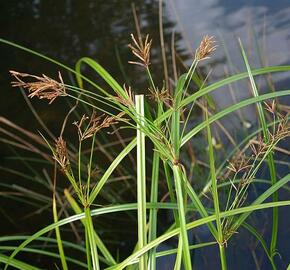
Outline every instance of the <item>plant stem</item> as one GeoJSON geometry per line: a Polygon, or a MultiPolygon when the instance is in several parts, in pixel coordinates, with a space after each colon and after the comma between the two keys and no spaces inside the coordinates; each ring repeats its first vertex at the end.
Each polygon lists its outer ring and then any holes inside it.
{"type": "Polygon", "coordinates": [[[227,268],[227,263],[226,258],[225,249],[223,244],[219,244],[219,250],[220,254],[221,266],[223,270],[226,270],[227,268]]]}
{"type": "MultiPolygon", "coordinates": [[[[117,264],[117,263],[105,245],[98,234],[94,230],[94,235],[97,246],[104,257],[107,261],[109,265],[113,265],[117,264]]],[[[66,188],[64,191],[64,194],[70,205],[70,206],[76,214],[81,214],[82,212],[80,207],[72,196],[66,188]]],[[[82,223],[85,227],[86,223],[85,220],[81,220],[82,223]]]]}
{"type": "MultiPolygon", "coordinates": [[[[62,267],[63,270],[67,270],[68,268],[66,260],[66,257],[64,251],[59,227],[55,228],[55,229],[57,244],[61,261],[62,267]]],[[[58,220],[57,208],[56,203],[55,192],[54,190],[53,199],[53,216],[54,222],[57,222],[58,220]]]]}
{"type": "Polygon", "coordinates": [[[219,246],[221,265],[223,270],[227,269],[226,257],[224,247],[224,239],[221,220],[220,213],[219,200],[219,196],[217,186],[217,180],[215,166],[215,160],[213,147],[212,140],[211,131],[208,119],[208,112],[206,109],[205,114],[207,126],[207,135],[209,150],[209,154],[210,172],[212,187],[212,194],[214,205],[214,209],[216,218],[217,230],[217,239],[219,246]]]}
{"type": "Polygon", "coordinates": [[[192,269],[190,252],[188,238],[186,226],[186,219],[185,214],[184,201],[182,187],[182,171],[180,166],[178,165],[173,165],[173,171],[176,190],[177,200],[178,209],[180,226],[180,234],[182,241],[183,254],[184,264],[185,270],[190,270],[192,269]]]}
{"type": "Polygon", "coordinates": [[[92,262],[93,270],[100,270],[98,255],[97,251],[97,247],[95,239],[94,230],[93,224],[90,211],[90,208],[86,207],[84,211],[85,212],[86,226],[86,231],[88,238],[90,249],[91,256],[92,262]]]}
{"type": "MultiPolygon", "coordinates": [[[[160,160],[159,153],[155,152],[154,151],[153,158],[153,164],[151,182],[151,195],[150,202],[152,203],[156,203],[158,199],[158,182],[159,174],[160,160]]],[[[152,208],[151,210],[150,208],[149,221],[149,242],[155,239],[157,234],[157,209],[152,208]]],[[[156,269],[156,248],[155,248],[151,250],[149,254],[148,269],[152,270],[156,269]]]]}
{"type": "MultiPolygon", "coordinates": [[[[137,95],[135,96],[137,119],[137,197],[138,229],[138,244],[140,249],[147,244],[146,225],[146,178],[145,169],[146,171],[145,164],[145,135],[142,131],[142,127],[144,124],[144,95],[137,95]]],[[[139,270],[145,270],[147,266],[146,260],[147,262],[146,253],[140,258],[139,265],[139,270]]]]}

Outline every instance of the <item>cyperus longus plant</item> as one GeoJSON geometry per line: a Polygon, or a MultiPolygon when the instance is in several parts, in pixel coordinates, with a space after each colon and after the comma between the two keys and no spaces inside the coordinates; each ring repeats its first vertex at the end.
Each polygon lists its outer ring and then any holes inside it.
{"type": "MultiPolygon", "coordinates": [[[[274,105],[267,103],[263,106],[263,101],[289,95],[290,90],[278,91],[259,95],[253,76],[275,72],[290,71],[290,66],[272,67],[251,70],[244,50],[241,48],[247,71],[208,85],[201,83],[196,91],[192,94],[193,81],[198,82],[197,69],[201,63],[210,57],[217,47],[213,37],[205,36],[196,50],[188,71],[178,77],[176,81],[160,86],[154,81],[150,68],[150,54],[152,46],[152,41],[147,34],[144,41],[141,36],[131,35],[132,41],[129,47],[137,59],[129,62],[145,70],[148,81],[146,93],[135,93],[133,87],[120,85],[100,64],[90,58],[80,58],[74,70],[44,56],[42,57],[68,70],[76,76],[77,86],[66,84],[60,74],[57,81],[45,75],[37,76],[11,71],[14,80],[12,85],[26,89],[29,97],[36,97],[49,100],[50,105],[56,98],[69,98],[83,104],[92,111],[90,115],[85,114],[74,122],[78,136],[78,146],[73,147],[64,136],[62,130],[59,137],[53,142],[43,137],[52,153],[53,159],[67,179],[70,186],[63,191],[67,204],[76,214],[59,220],[55,196],[53,202],[54,222],[28,238],[7,257],[0,255],[0,260],[6,264],[6,269],[11,265],[20,269],[39,269],[15,259],[16,254],[25,249],[27,245],[51,230],[55,230],[59,257],[63,269],[69,269],[69,258],[66,253],[66,243],[61,236],[61,226],[80,220],[84,228],[84,241],[86,262],[82,262],[84,268],[97,270],[102,269],[118,270],[125,269],[156,270],[158,257],[176,254],[173,269],[193,269],[192,250],[216,244],[219,251],[221,269],[227,269],[227,244],[243,225],[261,244],[273,269],[276,269],[274,257],[276,250],[278,215],[276,207],[290,205],[290,201],[279,201],[276,194],[278,190],[286,185],[290,178],[289,173],[277,182],[273,153],[280,141],[289,135],[288,117],[277,112],[274,105]],[[235,148],[231,157],[219,167],[212,132],[212,126],[225,116],[251,104],[256,105],[262,129],[251,135],[243,142],[244,149],[240,146],[235,148]],[[137,210],[137,239],[134,250],[128,257],[121,260],[110,251],[102,239],[94,220],[95,216],[101,219],[102,215],[137,210]],[[97,206],[100,194],[125,157],[136,147],[136,173],[133,178],[136,183],[136,203],[127,203],[120,201],[114,201],[109,205],[97,206]],[[117,124],[122,128],[135,129],[136,135],[114,158],[106,170],[100,174],[95,174],[96,163],[94,157],[97,134],[117,124]],[[204,173],[201,192],[194,184],[197,179],[191,179],[188,166],[183,159],[185,145],[204,129],[207,135],[205,153],[207,168],[204,173]],[[218,112],[211,109],[211,98],[207,95],[221,87],[244,78],[250,79],[253,96],[230,106],[218,112]],[[273,218],[272,241],[269,247],[257,230],[245,221],[253,211],[273,207],[273,218]],[[250,185],[257,182],[256,174],[267,160],[271,178],[271,186],[252,201],[247,201],[246,196],[250,185]],[[213,241],[192,245],[187,231],[205,224],[212,236],[213,241]],[[173,212],[174,221],[163,234],[158,234],[158,209],[167,209],[173,212]],[[81,73],[82,65],[88,65],[105,81],[112,91],[107,91],[81,73]],[[203,120],[192,128],[191,113],[202,97],[203,120]],[[159,252],[157,246],[174,236],[178,238],[177,248],[159,252]],[[165,202],[160,199],[159,183],[164,180],[170,202],[165,202]],[[264,108],[272,113],[273,121],[267,123],[264,108]],[[150,150],[145,145],[148,141],[152,147],[152,162],[148,162],[150,150]],[[90,84],[97,92],[86,90],[86,84],[90,84]],[[83,146],[89,144],[89,151],[84,151],[83,146]],[[272,195],[274,201],[265,203],[272,195]],[[226,200],[222,197],[226,190],[226,200]]],[[[2,42],[36,54],[36,52],[1,39],[2,42]]]]}

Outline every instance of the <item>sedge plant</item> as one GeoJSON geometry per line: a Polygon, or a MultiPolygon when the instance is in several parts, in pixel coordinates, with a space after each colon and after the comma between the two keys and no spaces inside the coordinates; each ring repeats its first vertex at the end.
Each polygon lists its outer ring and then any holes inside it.
{"type": "Polygon", "coordinates": [[[69,269],[72,259],[67,255],[66,250],[70,244],[64,240],[61,229],[64,225],[79,221],[83,227],[83,245],[81,249],[87,259],[83,262],[79,262],[84,268],[96,270],[102,269],[115,270],[127,269],[156,270],[158,257],[176,254],[174,269],[193,270],[192,250],[214,245],[218,247],[220,259],[220,269],[227,270],[227,249],[228,243],[242,227],[247,229],[261,244],[273,269],[277,269],[274,256],[276,251],[278,228],[278,207],[290,205],[290,201],[279,201],[277,195],[280,188],[286,188],[290,178],[289,173],[278,181],[273,154],[279,142],[289,136],[288,116],[277,111],[274,103],[270,104],[267,100],[289,95],[290,90],[277,91],[259,95],[254,78],[257,75],[289,71],[290,66],[275,66],[252,70],[242,47],[241,49],[247,72],[237,74],[209,85],[199,85],[200,89],[191,94],[191,90],[200,63],[205,61],[213,54],[217,47],[213,37],[205,36],[196,50],[191,64],[187,72],[179,76],[176,81],[169,83],[162,87],[158,86],[150,69],[150,55],[152,44],[148,34],[144,39],[131,35],[132,41],[129,47],[136,58],[129,63],[143,68],[148,80],[148,92],[142,94],[133,92],[132,87],[122,86],[98,63],[89,57],[81,58],[73,69],[24,47],[2,39],[1,42],[37,55],[60,66],[75,75],[77,86],[65,83],[60,72],[57,81],[45,75],[37,76],[11,70],[13,78],[12,86],[21,88],[27,91],[30,98],[47,99],[51,105],[55,99],[69,99],[85,105],[91,111],[90,115],[84,114],[74,123],[78,137],[78,146],[72,146],[61,132],[59,137],[53,140],[41,135],[52,155],[52,159],[66,178],[68,188],[63,190],[67,206],[74,214],[65,218],[59,218],[55,194],[52,201],[54,222],[32,235],[18,240],[25,240],[18,246],[6,247],[6,251],[14,250],[9,256],[1,253],[0,260],[7,269],[11,266],[21,269],[39,269],[34,263],[28,264],[15,258],[19,252],[36,252],[35,249],[26,247],[36,240],[43,239],[46,233],[55,230],[56,235],[55,239],[47,238],[57,244],[58,254],[45,254],[58,257],[61,269],[69,269]],[[257,133],[245,139],[242,144],[234,149],[230,160],[217,166],[218,160],[213,141],[212,126],[223,117],[252,104],[257,107],[261,128],[257,133]],[[134,249],[129,256],[121,259],[110,251],[100,234],[94,218],[101,219],[103,215],[112,215],[118,212],[135,212],[137,224],[137,238],[134,249]],[[136,202],[115,201],[108,205],[100,205],[100,195],[115,171],[136,146],[136,174],[133,178],[136,183],[136,202]],[[115,125],[123,129],[135,130],[136,136],[118,153],[105,171],[100,175],[94,176],[94,158],[97,135],[115,125]],[[193,142],[194,138],[205,129],[207,135],[205,155],[208,165],[201,191],[194,186],[195,179],[189,179],[188,169],[183,160],[184,145],[193,142]],[[217,112],[211,108],[209,94],[221,87],[245,78],[250,80],[253,96],[217,112]],[[272,239],[269,246],[261,234],[251,225],[247,223],[249,215],[255,211],[273,207],[272,239]],[[271,177],[269,187],[252,201],[247,201],[246,196],[252,184],[260,181],[255,176],[266,161],[271,177]],[[188,231],[202,225],[206,225],[213,241],[195,244],[191,243],[188,231]],[[172,211],[174,219],[165,232],[159,235],[159,227],[158,212],[161,208],[172,211]],[[204,120],[190,128],[192,112],[199,99],[204,103],[204,120]],[[82,65],[87,65],[103,79],[110,90],[105,89],[87,77],[82,72],[82,65]],[[172,237],[177,237],[178,243],[176,248],[160,252],[156,247],[172,237]],[[159,185],[163,179],[170,199],[164,202],[160,200],[159,185]],[[273,116],[273,121],[268,124],[265,115],[265,109],[273,116]],[[148,165],[149,152],[153,152],[151,166],[148,165]],[[87,90],[86,85],[93,87],[95,91],[87,90]],[[264,202],[272,197],[272,202],[264,202]]]}

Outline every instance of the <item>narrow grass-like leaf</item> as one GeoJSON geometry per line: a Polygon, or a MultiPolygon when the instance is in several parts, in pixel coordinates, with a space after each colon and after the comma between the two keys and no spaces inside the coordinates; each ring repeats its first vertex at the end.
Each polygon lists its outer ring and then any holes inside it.
{"type": "MultiPolygon", "coordinates": [[[[262,203],[276,192],[290,181],[290,174],[288,174],[277,182],[275,185],[273,185],[269,188],[256,199],[251,205],[252,207],[258,205],[262,203]]],[[[249,212],[242,214],[236,221],[234,227],[237,228],[242,224],[251,213],[249,212]]]]}
{"type": "MultiPolygon", "coordinates": [[[[277,208],[273,208],[272,228],[271,241],[271,249],[270,249],[272,256],[274,256],[276,252],[277,239],[278,231],[278,210],[277,208]]],[[[242,44],[241,40],[239,38],[239,42],[242,54],[247,70],[251,85],[252,90],[255,97],[259,96],[258,90],[252,73],[250,65],[249,65],[247,57],[242,44]]],[[[266,120],[266,118],[264,114],[263,108],[260,102],[257,102],[257,108],[261,125],[263,130],[264,142],[267,144],[269,141],[269,135],[266,120]]],[[[274,163],[273,153],[271,151],[267,157],[267,158],[270,175],[272,184],[273,186],[277,181],[275,164],[274,163]]],[[[275,192],[272,197],[274,202],[278,201],[278,194],[279,193],[275,192]]]]}
{"type": "Polygon", "coordinates": [[[180,237],[178,241],[178,246],[176,252],[176,257],[174,266],[174,270],[179,270],[181,269],[182,257],[183,251],[183,247],[182,238],[180,237]]]}
{"type": "MultiPolygon", "coordinates": [[[[227,108],[221,111],[210,117],[209,118],[209,124],[210,124],[233,112],[249,105],[254,104],[257,102],[263,101],[269,99],[290,95],[290,90],[280,90],[282,91],[277,91],[273,93],[269,93],[255,97],[250,98],[242,101],[227,108]]],[[[206,127],[206,122],[202,122],[186,134],[182,139],[181,146],[182,146],[203,129],[206,127]]]]}
{"type": "Polygon", "coordinates": [[[267,246],[267,244],[262,235],[258,233],[258,232],[254,227],[249,224],[245,222],[241,225],[245,228],[253,235],[255,236],[260,243],[264,250],[272,266],[272,269],[275,270],[277,269],[274,261],[271,255],[267,246]]]}
{"type": "MultiPolygon", "coordinates": [[[[81,66],[82,64],[86,64],[89,66],[100,75],[102,79],[104,79],[113,90],[122,97],[124,98],[128,98],[127,95],[124,90],[108,72],[98,63],[92,59],[88,57],[84,57],[79,60],[78,61],[76,65],[76,74],[78,83],[81,88],[83,87],[81,72],[81,66]]],[[[102,89],[98,89],[101,90],[105,95],[109,95],[110,94],[102,89]]]]}
{"type": "MultiPolygon", "coordinates": [[[[5,269],[10,265],[10,261],[25,247],[30,243],[46,233],[53,230],[57,227],[62,226],[81,219],[85,218],[85,214],[84,213],[75,215],[61,220],[55,223],[49,225],[29,237],[16,248],[10,256],[6,264],[5,269]]],[[[128,265],[131,261],[163,242],[179,234],[181,229],[178,228],[166,233],[152,241],[140,250],[139,250],[130,256],[124,261],[113,269],[122,269],[128,265]]],[[[290,201],[282,201],[275,203],[269,203],[257,204],[228,211],[224,212],[221,212],[220,217],[223,218],[240,214],[244,213],[246,215],[245,219],[249,216],[251,212],[258,210],[274,207],[286,206],[290,205],[290,201]]],[[[135,202],[130,204],[125,204],[114,206],[110,206],[98,209],[92,210],[91,213],[92,216],[96,216],[104,214],[111,214],[116,212],[120,212],[133,210],[137,210],[137,205],[135,202]]],[[[191,229],[215,220],[215,215],[210,216],[194,221],[186,225],[187,229],[191,229]]],[[[282,179],[269,189],[272,189],[267,191],[264,197],[269,197],[274,192],[290,181],[290,174],[282,179]]],[[[159,203],[155,204],[147,204],[147,207],[154,207],[162,209],[172,209],[174,205],[165,203],[159,203]]]]}
{"type": "MultiPolygon", "coordinates": [[[[187,179],[183,179],[186,183],[187,192],[194,205],[199,213],[203,218],[208,217],[208,214],[204,206],[196,193],[190,183],[187,179]]],[[[208,226],[210,231],[215,238],[218,239],[218,237],[217,230],[212,222],[210,222],[206,225],[208,226]]]]}
{"type": "MultiPolygon", "coordinates": [[[[156,258],[158,258],[170,255],[176,254],[178,251],[178,249],[174,248],[176,249],[171,249],[157,252],[156,254],[156,258]]],[[[190,250],[198,249],[209,246],[215,245],[218,243],[214,242],[207,242],[198,244],[192,245],[190,245],[190,250]]],[[[128,266],[130,266],[139,262],[139,261],[138,257],[137,259],[131,262],[133,263],[128,266]]]]}
{"type": "MultiPolygon", "coordinates": [[[[60,255],[54,252],[48,251],[41,248],[36,248],[36,247],[34,248],[24,248],[23,247],[22,252],[38,254],[49,257],[54,258],[60,259],[60,255]]],[[[69,262],[70,262],[76,265],[76,267],[81,267],[87,269],[87,264],[84,263],[77,259],[75,259],[66,255],[66,261],[69,262]]],[[[18,247],[16,246],[0,246],[0,250],[5,251],[9,251],[13,250],[18,247]]],[[[0,260],[1,262],[1,258],[0,260]]]]}
{"type": "MultiPolygon", "coordinates": [[[[62,269],[64,270],[68,270],[67,261],[66,263],[66,258],[63,247],[60,231],[59,227],[57,228],[55,228],[56,237],[59,253],[62,266],[62,269]]],[[[53,218],[54,222],[57,222],[58,220],[57,208],[56,203],[55,192],[54,190],[53,199],[53,218]]]]}
{"type": "MultiPolygon", "coordinates": [[[[169,239],[179,234],[181,230],[177,228],[173,230],[164,234],[153,241],[149,243],[140,250],[137,251],[124,260],[123,262],[115,266],[105,269],[108,270],[119,270],[123,269],[134,260],[142,255],[152,248],[169,239]]],[[[275,207],[288,206],[290,205],[290,201],[281,201],[279,202],[274,202],[248,206],[247,207],[243,207],[220,213],[220,217],[223,218],[241,214],[242,213],[248,214],[254,211],[259,210],[275,207]]],[[[194,228],[215,220],[215,215],[211,215],[206,218],[204,218],[191,222],[186,225],[187,230],[194,228]]]]}
{"type": "MultiPolygon", "coordinates": [[[[182,108],[193,102],[194,102],[199,98],[216,90],[220,88],[221,87],[248,77],[248,73],[247,72],[243,72],[229,77],[225,79],[219,81],[201,89],[201,90],[191,95],[190,95],[181,101],[180,107],[182,108]]],[[[254,76],[261,75],[269,73],[280,72],[285,72],[290,71],[290,66],[271,66],[273,67],[268,67],[252,70],[253,77],[254,76]]],[[[156,122],[162,122],[169,117],[170,117],[173,112],[173,109],[168,109],[163,115],[156,120],[156,122]]]]}
{"type": "Polygon", "coordinates": [[[89,200],[89,204],[92,204],[99,193],[102,189],[104,185],[108,179],[111,175],[114,170],[120,163],[130,152],[136,145],[138,139],[134,138],[119,154],[108,168],[99,181],[97,185],[97,186],[94,187],[90,194],[89,200]]]}
{"type": "Polygon", "coordinates": [[[180,110],[180,104],[182,97],[182,91],[184,87],[186,79],[186,75],[182,75],[179,79],[176,86],[174,96],[174,106],[173,104],[174,110],[172,115],[171,130],[171,141],[173,146],[175,158],[178,162],[179,157],[180,143],[180,115],[181,117],[180,110]]]}
{"type": "Polygon", "coordinates": [[[39,268],[35,267],[31,265],[18,260],[9,258],[9,257],[2,254],[0,254],[0,262],[7,264],[8,263],[12,266],[16,268],[16,269],[25,270],[42,270],[39,268]]]}

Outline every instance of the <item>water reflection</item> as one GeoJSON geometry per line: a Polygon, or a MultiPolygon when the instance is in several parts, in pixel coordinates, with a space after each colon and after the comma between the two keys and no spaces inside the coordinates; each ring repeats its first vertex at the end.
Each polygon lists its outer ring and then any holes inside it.
{"type": "MultiPolygon", "coordinates": [[[[212,69],[212,71],[209,81],[213,81],[219,78],[245,70],[245,67],[241,56],[237,38],[241,39],[247,51],[251,66],[254,68],[270,65],[287,65],[290,59],[289,44],[289,19],[290,6],[288,1],[249,1],[251,2],[218,0],[200,1],[184,0],[178,1],[170,0],[167,5],[168,13],[178,22],[177,29],[183,33],[185,47],[189,49],[196,46],[204,33],[216,36],[219,41],[219,48],[209,63],[207,63],[207,70],[212,69]]],[[[218,107],[222,108],[226,107],[239,100],[249,97],[251,94],[246,80],[232,85],[232,89],[223,88],[212,94],[218,107]]],[[[247,107],[246,109],[242,109],[239,114],[233,114],[222,121],[225,126],[233,130],[249,124],[253,126],[256,122],[255,112],[253,107],[247,107]]],[[[272,75],[275,87],[280,90],[287,88],[290,82],[288,73],[277,73],[272,75]]],[[[268,91],[271,89],[266,79],[257,79],[258,86],[261,92],[268,91]]]]}

